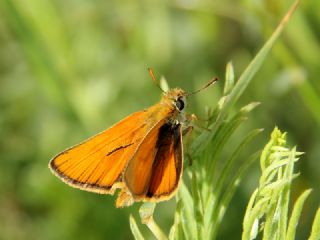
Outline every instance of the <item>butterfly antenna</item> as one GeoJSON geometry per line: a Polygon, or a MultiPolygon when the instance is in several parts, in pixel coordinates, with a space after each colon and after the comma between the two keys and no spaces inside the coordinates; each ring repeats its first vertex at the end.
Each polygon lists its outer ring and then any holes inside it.
{"type": "Polygon", "coordinates": [[[158,81],[157,80],[155,76],[152,68],[148,68],[149,73],[153,81],[159,89],[163,92],[165,92],[160,86],[158,81]]]}
{"type": "Polygon", "coordinates": [[[216,77],[212,79],[206,84],[206,85],[199,89],[193,92],[185,94],[187,95],[185,96],[193,95],[207,88],[211,85],[218,81],[218,78],[216,77]]]}

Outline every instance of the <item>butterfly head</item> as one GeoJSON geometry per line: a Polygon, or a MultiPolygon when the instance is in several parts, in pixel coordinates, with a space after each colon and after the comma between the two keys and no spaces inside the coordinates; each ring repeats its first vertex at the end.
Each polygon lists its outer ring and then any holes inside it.
{"type": "Polygon", "coordinates": [[[169,91],[164,93],[162,100],[162,101],[175,107],[175,109],[179,111],[183,111],[186,106],[186,97],[187,93],[183,90],[179,88],[173,88],[175,89],[170,89],[169,91]]]}

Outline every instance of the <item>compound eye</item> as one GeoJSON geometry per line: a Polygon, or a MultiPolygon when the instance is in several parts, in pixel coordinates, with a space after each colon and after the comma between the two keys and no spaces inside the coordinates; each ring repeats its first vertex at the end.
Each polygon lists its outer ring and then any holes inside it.
{"type": "Polygon", "coordinates": [[[180,98],[179,97],[175,103],[176,106],[179,111],[183,110],[185,105],[183,100],[180,98]]]}

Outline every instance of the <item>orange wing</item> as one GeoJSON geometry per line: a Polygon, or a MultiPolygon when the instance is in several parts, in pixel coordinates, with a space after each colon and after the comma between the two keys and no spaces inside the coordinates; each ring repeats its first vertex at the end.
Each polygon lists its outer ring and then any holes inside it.
{"type": "Polygon", "coordinates": [[[181,178],[183,161],[182,143],[181,132],[181,124],[175,125],[167,123],[163,119],[152,129],[141,143],[134,156],[129,162],[124,175],[124,180],[130,192],[135,200],[154,201],[158,202],[170,198],[176,192],[180,178],[181,178]]]}
{"type": "Polygon", "coordinates": [[[147,110],[134,113],[112,127],[80,144],[70,148],[59,154],[50,161],[49,166],[55,175],[71,186],[88,191],[100,193],[108,193],[112,194],[115,188],[120,187],[115,184],[122,181],[121,175],[130,159],[131,159],[140,143],[149,130],[155,125],[155,120],[149,118],[153,113],[152,109],[147,110]]]}
{"type": "Polygon", "coordinates": [[[173,127],[169,125],[164,125],[160,130],[159,138],[157,143],[158,147],[158,152],[154,161],[153,165],[152,176],[150,181],[148,190],[145,197],[145,200],[151,200],[160,201],[171,198],[175,193],[178,187],[182,173],[183,163],[183,149],[181,129],[181,124],[173,127]]]}

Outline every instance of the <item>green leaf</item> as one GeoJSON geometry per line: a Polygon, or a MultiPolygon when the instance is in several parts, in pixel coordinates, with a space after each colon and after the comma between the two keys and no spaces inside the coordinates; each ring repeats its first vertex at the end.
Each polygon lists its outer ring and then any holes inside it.
{"type": "Polygon", "coordinates": [[[240,109],[240,112],[244,113],[248,113],[250,112],[258,106],[260,105],[260,102],[253,102],[245,106],[240,109]]]}
{"type": "Polygon", "coordinates": [[[178,197],[176,197],[177,201],[176,210],[175,212],[174,223],[170,230],[169,237],[170,240],[179,239],[185,239],[184,235],[183,234],[182,223],[181,219],[182,203],[180,198],[180,201],[178,197]]]}
{"type": "Polygon", "coordinates": [[[280,203],[281,205],[280,209],[279,234],[280,232],[279,237],[281,239],[285,239],[287,231],[288,213],[290,195],[290,191],[291,183],[293,178],[294,166],[294,161],[296,157],[296,148],[294,147],[291,151],[291,156],[289,156],[289,161],[285,169],[285,179],[290,182],[288,182],[284,188],[284,190],[282,194],[282,198],[280,203]]]}
{"type": "Polygon", "coordinates": [[[144,238],[138,227],[134,218],[130,213],[129,221],[130,223],[130,228],[133,235],[136,240],[144,240],[144,238]]]}
{"type": "Polygon", "coordinates": [[[223,90],[224,95],[228,95],[230,91],[231,91],[234,86],[234,71],[233,67],[232,62],[229,62],[227,65],[226,70],[226,74],[224,88],[224,92],[223,90]]]}
{"type": "Polygon", "coordinates": [[[211,182],[213,181],[214,175],[213,173],[220,154],[223,150],[223,146],[226,146],[226,142],[230,139],[230,137],[235,131],[247,118],[239,114],[234,117],[230,122],[223,124],[220,129],[217,133],[212,143],[212,146],[208,149],[211,153],[208,158],[207,161],[207,171],[210,173],[208,181],[211,182]]]}
{"type": "Polygon", "coordinates": [[[319,240],[320,238],[320,209],[319,207],[316,213],[315,219],[314,219],[312,227],[311,234],[308,240],[319,240]]]}
{"type": "Polygon", "coordinates": [[[310,188],[302,193],[296,201],[289,221],[287,233],[286,238],[286,240],[294,240],[295,238],[296,226],[297,228],[298,223],[301,213],[304,203],[307,198],[310,194],[312,190],[310,188]]]}
{"type": "Polygon", "coordinates": [[[181,181],[178,194],[182,204],[181,219],[184,224],[182,224],[183,232],[184,230],[184,235],[189,239],[197,239],[197,225],[194,217],[193,204],[193,199],[183,181],[181,181]]]}
{"type": "Polygon", "coordinates": [[[246,218],[246,222],[243,223],[243,227],[244,227],[242,235],[242,240],[251,240],[251,234],[254,223],[259,217],[260,214],[263,210],[262,206],[268,201],[267,199],[263,199],[256,203],[254,207],[248,211],[250,211],[250,212],[249,216],[246,218]]]}
{"type": "Polygon", "coordinates": [[[197,173],[195,169],[196,168],[192,168],[192,193],[194,205],[194,215],[197,225],[198,235],[198,239],[203,239],[203,205],[201,201],[200,193],[198,185],[197,177],[197,173]]]}

